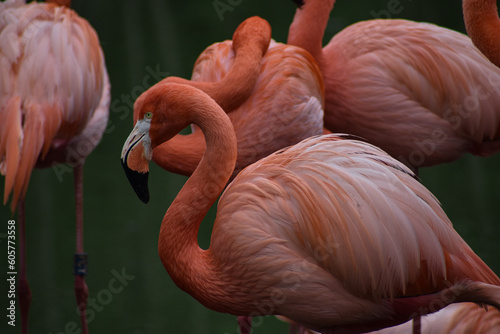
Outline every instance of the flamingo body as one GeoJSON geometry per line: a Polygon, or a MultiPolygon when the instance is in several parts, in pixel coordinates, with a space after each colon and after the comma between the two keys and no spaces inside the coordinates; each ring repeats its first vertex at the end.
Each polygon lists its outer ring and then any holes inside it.
{"type": "MultiPolygon", "coordinates": [[[[166,212],[161,226],[158,248],[164,266],[175,283],[207,307],[221,312],[249,316],[279,314],[309,328],[327,333],[339,332],[348,333],[373,330],[402,323],[418,315],[433,312],[452,302],[483,302],[500,307],[499,279],[473,252],[456,232],[437,201],[428,190],[415,179],[413,173],[405,166],[374,146],[337,135],[317,136],[276,152],[247,167],[237,175],[221,196],[208,250],[199,249],[197,239],[199,224],[230,178],[237,157],[236,138],[231,121],[215,101],[199,90],[185,85],[166,84],[153,87],[142,95],[138,120],[123,148],[122,162],[128,175],[145,176],[148,170],[147,164],[153,149],[171,138],[188,124],[197,124],[205,136],[207,148],[197,168],[166,212]]],[[[144,187],[144,179],[128,177],[134,187],[144,187]]]]}
{"type": "Polygon", "coordinates": [[[322,314],[325,327],[339,326],[350,317],[367,319],[389,311],[379,302],[393,298],[430,294],[445,288],[449,284],[468,277],[493,283],[499,280],[483,265],[454,230],[434,197],[411,176],[410,172],[376,149],[356,142],[338,140],[334,137],[320,137],[305,141],[261,160],[242,171],[229,186],[220,199],[209,251],[226,281],[241,287],[249,285],[248,294],[252,298],[239,305],[271,304],[273,297],[269,291],[282,298],[282,303],[272,304],[273,314],[283,314],[307,326],[315,328],[308,322],[322,314]],[[312,302],[301,308],[297,307],[307,298],[312,302]]]}
{"type": "Polygon", "coordinates": [[[314,55],[321,69],[325,82],[325,127],[334,132],[340,131],[357,135],[376,145],[414,169],[455,160],[467,152],[479,155],[490,155],[500,150],[500,110],[500,70],[485,58],[466,35],[431,24],[400,20],[372,20],[356,23],[339,32],[323,49],[320,42],[334,1],[318,1],[310,0],[298,9],[289,32],[288,43],[303,47],[314,55]],[[318,15],[314,20],[310,11],[318,15]]]}
{"type": "Polygon", "coordinates": [[[1,128],[0,145],[0,158],[2,173],[6,175],[4,202],[8,199],[10,192],[13,191],[11,206],[13,211],[19,198],[24,197],[32,170],[36,166],[47,167],[57,163],[79,163],[93,150],[99,141],[106,127],[109,113],[109,82],[103,56],[97,35],[90,25],[69,8],[48,4],[32,3],[24,6],[22,1],[8,1],[1,4],[0,32],[0,67],[3,74],[0,83],[1,128]]]}

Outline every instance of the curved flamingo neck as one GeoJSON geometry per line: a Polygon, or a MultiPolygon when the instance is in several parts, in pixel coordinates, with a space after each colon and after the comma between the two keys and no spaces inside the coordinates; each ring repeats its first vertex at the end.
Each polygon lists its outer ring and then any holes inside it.
{"type": "Polygon", "coordinates": [[[463,0],[463,12],[466,29],[469,36],[478,49],[493,63],[500,68],[500,21],[497,7],[496,0],[463,0]]]}
{"type": "Polygon", "coordinates": [[[235,56],[230,70],[228,74],[218,82],[198,82],[176,77],[169,77],[162,80],[162,83],[178,83],[190,85],[203,91],[215,100],[225,112],[229,112],[237,108],[251,96],[260,73],[262,59],[269,47],[271,39],[271,28],[268,22],[258,17],[252,17],[242,22],[233,35],[233,49],[235,56]]]}
{"type": "Polygon", "coordinates": [[[301,47],[308,51],[316,60],[321,68],[322,58],[322,54],[323,38],[330,14],[334,6],[335,0],[304,0],[304,4],[296,11],[292,24],[290,25],[287,43],[293,45],[301,47]]]}
{"type": "Polygon", "coordinates": [[[231,122],[223,110],[207,97],[207,103],[192,103],[186,100],[185,105],[189,107],[193,113],[192,122],[200,127],[204,134],[206,142],[206,150],[198,166],[174,200],[164,216],[160,230],[158,249],[162,263],[175,283],[182,289],[190,294],[208,307],[215,308],[214,301],[210,294],[214,293],[224,295],[223,283],[216,277],[217,269],[211,265],[210,252],[201,249],[198,245],[197,238],[199,227],[201,222],[224,188],[235,166],[237,150],[236,143],[236,137],[231,122]]]}

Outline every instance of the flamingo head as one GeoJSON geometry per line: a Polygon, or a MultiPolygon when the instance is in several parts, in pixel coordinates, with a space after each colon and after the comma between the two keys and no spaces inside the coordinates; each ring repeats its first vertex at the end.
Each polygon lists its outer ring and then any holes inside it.
{"type": "Polygon", "coordinates": [[[193,123],[193,115],[190,106],[202,104],[204,93],[197,89],[183,84],[171,83],[158,83],[142,94],[136,101],[134,105],[134,112],[135,126],[125,142],[121,156],[122,165],[129,181],[140,199],[147,204],[149,200],[148,180],[149,162],[152,158],[154,148],[169,140],[187,126],[193,123]]]}
{"type": "Polygon", "coordinates": [[[152,112],[147,112],[142,118],[137,121],[132,131],[128,137],[122,149],[121,160],[125,173],[128,179],[140,200],[147,204],[149,200],[148,178],[149,170],[149,162],[152,157],[151,141],[149,133],[152,117],[153,116],[152,112]]]}

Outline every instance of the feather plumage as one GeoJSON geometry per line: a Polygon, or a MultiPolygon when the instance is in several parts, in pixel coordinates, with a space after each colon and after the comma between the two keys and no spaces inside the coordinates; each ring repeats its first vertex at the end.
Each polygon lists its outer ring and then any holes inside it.
{"type": "Polygon", "coordinates": [[[109,82],[102,52],[97,35],[90,25],[69,8],[48,4],[33,3],[26,5],[21,1],[5,1],[0,9],[0,68],[4,74],[0,82],[0,117],[5,120],[1,126],[0,147],[0,169],[6,176],[6,184],[4,194],[4,202],[8,201],[9,195],[13,191],[10,209],[14,210],[18,199],[24,197],[32,170],[36,166],[44,167],[57,163],[76,163],[88,155],[98,143],[106,126],[109,112],[109,82]],[[80,147],[76,148],[78,142],[80,147]]]}
{"type": "Polygon", "coordinates": [[[454,161],[467,152],[478,155],[490,155],[500,150],[500,69],[493,65],[473,44],[466,35],[428,23],[420,23],[404,20],[371,20],[359,22],[344,29],[334,36],[326,46],[322,49],[322,37],[335,0],[323,1],[307,0],[297,11],[289,31],[288,43],[303,47],[311,53],[318,62],[325,80],[325,127],[331,131],[351,133],[364,138],[414,169],[454,161]]]}

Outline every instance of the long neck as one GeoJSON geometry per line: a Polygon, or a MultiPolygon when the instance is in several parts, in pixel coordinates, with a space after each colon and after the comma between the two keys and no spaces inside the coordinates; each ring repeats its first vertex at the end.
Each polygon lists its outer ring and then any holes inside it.
{"type": "Polygon", "coordinates": [[[217,102],[226,113],[230,112],[236,109],[250,97],[253,92],[256,83],[260,73],[262,54],[261,50],[248,50],[251,52],[245,52],[242,50],[236,54],[230,70],[219,82],[201,82],[193,81],[177,77],[169,77],[163,80],[163,82],[186,84],[199,89],[205,92],[217,102]]]}
{"type": "MultiPolygon", "coordinates": [[[[168,77],[161,82],[166,82],[186,84],[202,90],[215,100],[220,107],[227,113],[237,108],[251,96],[260,73],[262,59],[268,48],[271,40],[271,29],[268,22],[257,17],[253,17],[246,20],[238,27],[233,36],[232,47],[234,54],[233,62],[230,70],[219,82],[200,82],[192,81],[176,77],[168,77]]],[[[200,55],[197,63],[208,57],[214,57],[213,53],[205,52],[200,55]]],[[[218,57],[218,52],[214,54],[218,57]]]]}
{"type": "Polygon", "coordinates": [[[500,21],[497,7],[496,0],[463,0],[463,13],[467,32],[469,36],[478,49],[493,63],[500,68],[500,21]]]}
{"type": "Polygon", "coordinates": [[[165,268],[176,284],[208,307],[217,308],[211,304],[210,293],[223,293],[222,283],[217,280],[217,270],[212,266],[209,253],[200,248],[197,241],[197,237],[200,224],[209,209],[219,196],[233,171],[236,159],[236,137],[229,119],[220,108],[200,108],[192,121],[200,127],[205,136],[207,148],[198,166],[179,193],[165,214],[160,230],[158,250],[161,260],[165,268]]]}
{"type": "Polygon", "coordinates": [[[301,47],[308,51],[314,57],[321,67],[322,59],[322,53],[323,37],[328,21],[331,10],[332,11],[335,1],[333,0],[304,0],[302,7],[297,9],[292,24],[290,25],[287,43],[293,45],[301,47]]]}

